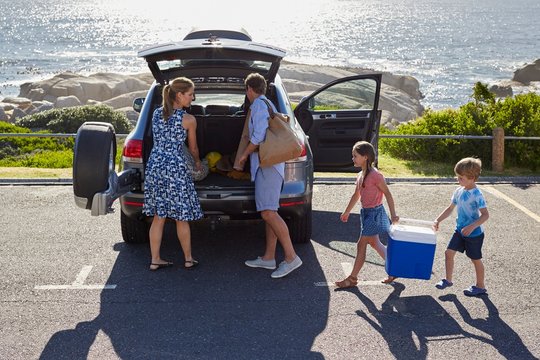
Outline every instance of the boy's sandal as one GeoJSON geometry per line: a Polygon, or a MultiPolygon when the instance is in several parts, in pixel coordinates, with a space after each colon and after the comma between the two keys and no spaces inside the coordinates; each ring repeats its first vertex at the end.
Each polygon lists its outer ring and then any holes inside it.
{"type": "Polygon", "coordinates": [[[184,263],[184,268],[188,270],[190,270],[194,268],[199,265],[199,262],[196,260],[186,260],[184,263]],[[190,264],[189,266],[186,264],[190,264]]]}
{"type": "Polygon", "coordinates": [[[381,282],[385,284],[389,284],[393,282],[397,279],[399,278],[395,276],[388,276],[387,278],[381,281],[381,282]]]}
{"type": "Polygon", "coordinates": [[[358,283],[358,278],[351,275],[345,279],[341,281],[335,282],[335,285],[339,288],[349,288],[356,287],[358,283]]]}

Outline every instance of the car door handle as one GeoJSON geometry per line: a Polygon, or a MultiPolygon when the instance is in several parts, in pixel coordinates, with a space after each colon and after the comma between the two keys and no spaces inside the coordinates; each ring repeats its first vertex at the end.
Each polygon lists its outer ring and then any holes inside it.
{"type": "Polygon", "coordinates": [[[319,119],[334,119],[336,118],[336,114],[320,114],[319,117],[319,119]]]}

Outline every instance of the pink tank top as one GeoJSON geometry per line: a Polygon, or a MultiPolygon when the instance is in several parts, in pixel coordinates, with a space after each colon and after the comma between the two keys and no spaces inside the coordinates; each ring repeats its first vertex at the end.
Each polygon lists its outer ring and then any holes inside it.
{"type": "Polygon", "coordinates": [[[377,186],[378,183],[385,181],[384,176],[375,168],[371,168],[371,169],[366,178],[364,184],[365,187],[362,187],[362,171],[358,174],[356,182],[356,187],[360,194],[360,203],[363,208],[373,208],[377,206],[382,204],[383,193],[377,186]]]}

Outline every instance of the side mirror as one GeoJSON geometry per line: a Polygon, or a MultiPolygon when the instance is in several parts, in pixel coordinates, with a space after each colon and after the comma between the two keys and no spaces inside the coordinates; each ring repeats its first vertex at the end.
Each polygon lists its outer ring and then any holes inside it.
{"type": "Polygon", "coordinates": [[[137,98],[133,100],[133,108],[135,111],[140,113],[141,110],[145,100],[145,98],[137,98]]]}

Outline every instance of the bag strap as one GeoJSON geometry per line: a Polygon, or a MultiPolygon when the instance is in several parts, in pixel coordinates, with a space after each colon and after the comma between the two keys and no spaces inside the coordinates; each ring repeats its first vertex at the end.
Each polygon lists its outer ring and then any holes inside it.
{"type": "Polygon", "coordinates": [[[274,118],[275,114],[275,113],[272,107],[267,99],[260,99],[265,102],[268,108],[268,110],[270,118],[274,118]]]}

